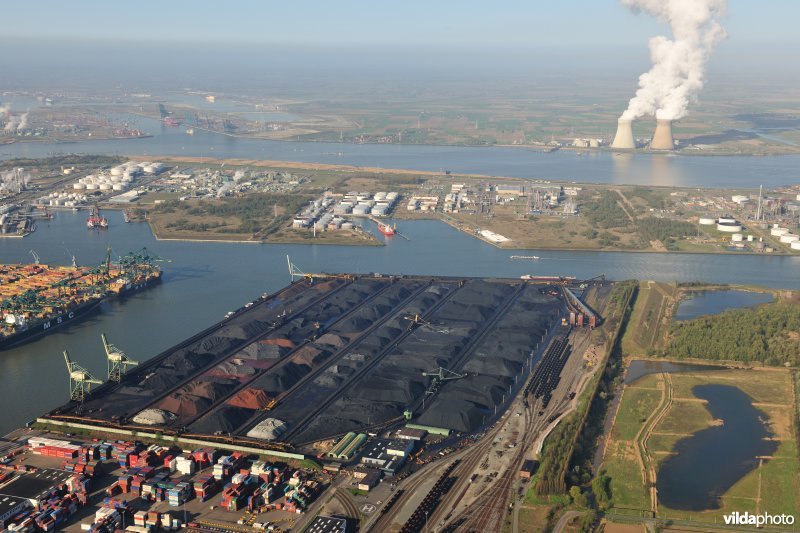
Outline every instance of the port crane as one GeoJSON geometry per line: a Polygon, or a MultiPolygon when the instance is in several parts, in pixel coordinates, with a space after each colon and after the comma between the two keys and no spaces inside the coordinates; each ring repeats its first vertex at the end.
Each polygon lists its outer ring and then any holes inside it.
{"type": "Polygon", "coordinates": [[[346,274],[307,273],[305,272],[292,263],[289,254],[286,257],[290,276],[292,281],[293,281],[297,278],[307,279],[311,284],[315,278],[320,279],[347,279],[352,280],[353,276],[346,274]]]}
{"type": "Polygon", "coordinates": [[[106,354],[108,365],[108,381],[121,382],[122,377],[127,371],[128,367],[138,366],[139,362],[131,359],[121,350],[114,345],[109,343],[105,334],[103,332],[101,336],[106,354]]]}
{"type": "Polygon", "coordinates": [[[90,371],[77,363],[71,360],[67,350],[64,350],[63,354],[64,356],[69,376],[70,390],[70,399],[82,403],[86,397],[90,392],[92,384],[101,385],[103,382],[94,377],[90,371]]]}

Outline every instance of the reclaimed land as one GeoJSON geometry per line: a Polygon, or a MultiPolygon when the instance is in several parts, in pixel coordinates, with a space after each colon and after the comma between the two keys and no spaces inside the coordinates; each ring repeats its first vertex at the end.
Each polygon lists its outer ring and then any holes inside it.
{"type": "Polygon", "coordinates": [[[795,407],[792,372],[783,369],[743,370],[731,370],[648,375],[625,387],[608,442],[602,466],[611,478],[613,507],[609,512],[610,517],[655,517],[679,521],[683,525],[705,525],[719,522],[722,514],[737,511],[784,513],[800,508],[800,470],[798,466],[795,407]],[[655,502],[651,490],[655,480],[652,476],[666,458],[673,454],[677,442],[715,424],[703,401],[695,397],[692,391],[695,386],[704,384],[734,385],[751,397],[756,408],[763,412],[773,439],[779,443],[773,456],[761,458],[759,467],[746,475],[720,497],[720,509],[698,512],[672,510],[655,502]]]}
{"type": "MultiPolygon", "coordinates": [[[[457,213],[434,212],[407,212],[404,199],[397,205],[392,217],[398,220],[434,219],[499,248],[514,249],[678,253],[755,253],[747,251],[729,251],[730,236],[705,225],[702,229],[688,220],[707,215],[706,209],[698,209],[683,199],[698,195],[697,189],[687,189],[610,184],[570,184],[581,188],[577,197],[578,215],[566,216],[558,208],[551,213],[528,215],[528,200],[524,197],[492,205],[489,213],[476,214],[472,208],[466,207],[457,213]],[[479,232],[485,228],[505,237],[510,241],[498,244],[481,237],[479,232]]],[[[243,159],[216,159],[204,157],[157,157],[160,161],[178,166],[224,166],[228,168],[267,168],[295,173],[303,172],[310,180],[295,192],[300,195],[318,196],[327,190],[339,195],[353,190],[366,191],[395,190],[405,197],[437,195],[442,200],[454,182],[474,186],[488,183],[526,184],[535,186],[568,185],[560,182],[532,182],[526,179],[480,175],[314,163],[243,159]]],[[[207,214],[186,218],[194,229],[174,226],[175,220],[165,220],[158,208],[150,212],[151,226],[158,239],[171,239],[290,243],[318,242],[324,244],[376,244],[370,236],[357,232],[313,237],[302,235],[302,231],[291,231],[291,204],[287,204],[281,216],[266,210],[257,214],[257,218],[274,222],[279,218],[283,231],[257,232],[241,221],[236,227],[207,214]]],[[[702,194],[723,197],[746,191],[734,190],[708,191],[702,194]]],[[[137,202],[143,207],[156,199],[166,199],[156,193],[146,195],[137,202]]],[[[775,244],[774,256],[792,253],[784,246],[775,244]]],[[[747,232],[763,238],[759,230],[748,227],[747,232]]],[[[225,199],[202,201],[213,206],[225,199]]]]}

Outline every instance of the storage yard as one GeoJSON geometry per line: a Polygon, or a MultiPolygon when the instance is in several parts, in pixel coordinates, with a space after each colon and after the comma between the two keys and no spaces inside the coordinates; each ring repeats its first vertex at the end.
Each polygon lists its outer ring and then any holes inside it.
{"type": "Polygon", "coordinates": [[[70,402],[45,417],[53,421],[88,424],[123,430],[153,430],[169,435],[238,443],[262,449],[306,449],[311,444],[406,421],[461,432],[476,431],[500,412],[540,355],[543,339],[566,311],[566,304],[558,286],[518,280],[362,276],[338,275],[311,283],[305,279],[249,304],[221,322],[156,357],[127,374],[121,382],[98,387],[82,405],[70,402]]]}
{"type": "Polygon", "coordinates": [[[557,278],[497,279],[404,276],[307,274],[280,291],[248,303],[218,323],[124,374],[120,382],[110,382],[38,419],[32,429],[16,431],[0,448],[0,499],[10,507],[0,520],[33,530],[97,531],[187,528],[191,531],[307,530],[344,518],[366,530],[418,531],[428,517],[443,525],[451,514],[479,529],[493,528],[524,458],[538,457],[540,442],[576,402],[575,396],[593,372],[594,363],[586,358],[588,344],[601,318],[578,298],[585,297],[602,309],[611,287],[601,280],[582,282],[557,278]],[[467,512],[488,484],[498,484],[499,494],[482,503],[477,514],[467,512]]]}

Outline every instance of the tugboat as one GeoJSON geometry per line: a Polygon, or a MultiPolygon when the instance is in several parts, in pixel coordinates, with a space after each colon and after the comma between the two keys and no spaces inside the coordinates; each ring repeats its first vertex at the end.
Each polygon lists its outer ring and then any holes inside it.
{"type": "Polygon", "coordinates": [[[106,218],[100,214],[98,207],[93,207],[87,220],[87,229],[108,229],[108,222],[106,218]]]}

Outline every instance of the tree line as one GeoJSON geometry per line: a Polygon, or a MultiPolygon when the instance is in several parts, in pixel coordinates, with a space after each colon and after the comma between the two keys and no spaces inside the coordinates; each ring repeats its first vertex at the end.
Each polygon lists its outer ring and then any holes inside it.
{"type": "Polygon", "coordinates": [[[678,358],[693,358],[717,360],[731,360],[745,362],[760,362],[774,366],[788,363],[794,366],[800,365],[800,300],[791,299],[751,309],[733,309],[714,316],[702,317],[689,321],[674,323],[671,329],[671,340],[668,350],[669,355],[678,358]]]}

